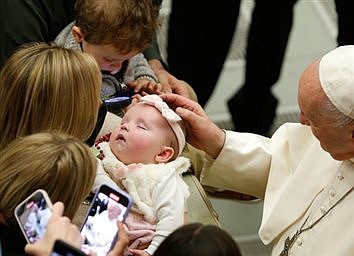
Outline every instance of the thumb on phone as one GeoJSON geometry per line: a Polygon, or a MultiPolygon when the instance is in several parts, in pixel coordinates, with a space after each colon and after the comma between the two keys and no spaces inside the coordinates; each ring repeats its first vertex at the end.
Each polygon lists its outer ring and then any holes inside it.
{"type": "Polygon", "coordinates": [[[121,221],[117,221],[117,225],[119,234],[118,235],[118,239],[115,244],[113,248],[109,253],[108,256],[119,256],[123,255],[124,251],[127,250],[128,242],[129,244],[129,239],[124,226],[122,222],[121,221]]]}

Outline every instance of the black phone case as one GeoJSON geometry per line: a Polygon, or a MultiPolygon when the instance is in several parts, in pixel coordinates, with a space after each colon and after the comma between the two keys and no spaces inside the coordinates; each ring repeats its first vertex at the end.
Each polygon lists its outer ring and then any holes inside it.
{"type": "Polygon", "coordinates": [[[50,256],[87,256],[85,253],[71,245],[64,242],[65,241],[60,240],[56,240],[54,245],[53,250],[50,256]]]}

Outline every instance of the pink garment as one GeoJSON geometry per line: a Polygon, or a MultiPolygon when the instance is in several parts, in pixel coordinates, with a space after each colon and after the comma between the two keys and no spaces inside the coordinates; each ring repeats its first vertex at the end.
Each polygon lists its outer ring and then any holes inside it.
{"type": "Polygon", "coordinates": [[[142,215],[135,213],[130,212],[125,221],[125,225],[128,237],[130,241],[129,249],[143,249],[147,248],[152,240],[156,230],[156,224],[152,224],[145,220],[142,215]],[[140,247],[144,245],[144,248],[140,247]]]}

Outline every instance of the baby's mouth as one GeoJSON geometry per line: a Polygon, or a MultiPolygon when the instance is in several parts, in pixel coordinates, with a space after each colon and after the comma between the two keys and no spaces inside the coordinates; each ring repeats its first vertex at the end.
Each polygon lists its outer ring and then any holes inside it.
{"type": "Polygon", "coordinates": [[[116,140],[121,141],[125,141],[125,139],[123,135],[122,134],[118,134],[116,140]]]}

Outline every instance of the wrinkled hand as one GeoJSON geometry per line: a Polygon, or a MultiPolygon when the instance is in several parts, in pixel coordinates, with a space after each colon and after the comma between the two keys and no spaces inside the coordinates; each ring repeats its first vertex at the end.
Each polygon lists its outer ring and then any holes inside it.
{"type": "Polygon", "coordinates": [[[185,82],[181,80],[179,80],[168,72],[163,66],[160,61],[156,59],[148,60],[151,67],[158,79],[160,84],[161,84],[161,92],[164,94],[173,93],[181,95],[185,97],[190,98],[189,92],[185,82]]]}
{"type": "Polygon", "coordinates": [[[129,239],[122,222],[118,221],[117,222],[117,226],[119,231],[118,235],[118,239],[114,246],[114,247],[108,254],[108,256],[123,256],[124,251],[127,250],[128,242],[129,244],[129,239]]]}
{"type": "Polygon", "coordinates": [[[72,245],[80,249],[81,243],[81,236],[79,231],[77,227],[72,223],[68,217],[63,216],[64,206],[62,202],[57,202],[53,205],[51,218],[49,220],[46,232],[45,231],[44,237],[37,242],[33,244],[27,244],[25,247],[25,251],[27,254],[43,256],[48,256],[52,252],[55,240],[59,239],[72,245]]]}
{"type": "Polygon", "coordinates": [[[212,157],[215,158],[218,156],[224,144],[225,139],[225,135],[224,131],[217,126],[207,115],[201,106],[197,103],[191,100],[181,96],[174,94],[164,94],[159,96],[167,103],[171,106],[175,108],[176,113],[183,119],[186,125],[186,129],[187,133],[186,139],[188,143],[197,148],[204,151],[212,157]]]}

